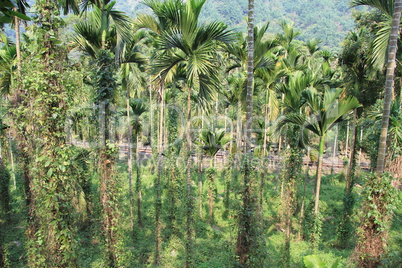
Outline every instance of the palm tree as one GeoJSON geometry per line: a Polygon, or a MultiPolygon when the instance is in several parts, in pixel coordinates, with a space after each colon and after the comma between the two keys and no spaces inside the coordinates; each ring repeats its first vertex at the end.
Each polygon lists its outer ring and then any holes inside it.
{"type": "Polygon", "coordinates": [[[325,145],[325,137],[329,129],[347,114],[355,108],[359,107],[359,103],[356,98],[352,96],[348,97],[340,98],[342,91],[338,89],[326,89],[323,93],[317,92],[313,87],[303,91],[303,96],[311,109],[312,115],[309,122],[306,126],[306,128],[315,134],[320,137],[319,144],[319,148],[316,181],[314,213],[316,216],[319,212],[319,201],[322,172],[322,164],[325,145]]]}
{"type": "MultiPolygon", "coordinates": [[[[159,40],[160,40],[163,32],[178,24],[179,22],[180,13],[184,7],[183,1],[173,0],[159,2],[151,0],[145,0],[143,3],[152,9],[155,16],[140,14],[135,22],[135,26],[140,29],[144,28],[149,30],[155,45],[153,54],[158,55],[161,49],[159,40]]],[[[159,126],[157,148],[157,159],[158,164],[157,179],[155,186],[156,190],[155,215],[155,243],[155,265],[158,266],[161,260],[161,204],[161,188],[162,166],[164,131],[165,109],[165,84],[172,81],[172,77],[164,79],[159,75],[159,70],[155,70],[156,74],[154,80],[159,84],[157,85],[160,104],[160,111],[159,126]]],[[[172,195],[172,209],[174,209],[174,198],[172,195]]],[[[150,100],[152,103],[151,92],[150,90],[150,100]]],[[[171,222],[173,225],[173,217],[171,217],[172,221],[171,222]]]]}
{"type": "Polygon", "coordinates": [[[24,0],[18,0],[16,4],[18,8],[16,11],[15,1],[9,0],[4,0],[1,2],[0,11],[0,19],[1,23],[0,24],[2,25],[5,23],[11,23],[14,18],[14,17],[18,17],[20,19],[29,21],[30,17],[26,16],[25,11],[25,7],[27,7],[28,6],[26,1],[24,0]]]}
{"type": "Polygon", "coordinates": [[[351,2],[351,6],[354,7],[363,5],[371,7],[375,9],[385,16],[385,20],[379,23],[380,29],[376,33],[376,37],[371,46],[372,48],[372,53],[369,57],[373,65],[382,70],[384,66],[387,62],[387,59],[389,44],[391,40],[391,32],[393,25],[393,16],[395,13],[395,8],[398,4],[398,0],[354,0],[351,2]]]}
{"type": "Polygon", "coordinates": [[[130,41],[130,21],[128,17],[121,12],[114,9],[115,2],[105,1],[83,1],[82,7],[85,9],[90,6],[94,9],[87,15],[87,20],[79,22],[74,26],[76,34],[75,41],[79,49],[91,57],[95,63],[95,68],[94,73],[96,78],[94,86],[96,87],[95,98],[95,103],[98,108],[100,141],[99,148],[99,160],[101,175],[100,192],[103,211],[103,228],[107,246],[106,251],[106,262],[112,267],[118,265],[119,257],[119,249],[117,245],[119,241],[118,234],[112,228],[116,228],[118,213],[117,204],[114,200],[114,187],[116,186],[114,181],[115,147],[110,140],[109,128],[111,113],[111,106],[117,85],[113,75],[116,71],[116,59],[121,61],[126,42],[130,41]]]}
{"type": "Polygon", "coordinates": [[[207,129],[200,132],[200,140],[203,144],[202,149],[210,158],[210,167],[207,172],[207,176],[209,181],[208,193],[209,199],[208,203],[209,207],[209,221],[212,226],[214,222],[214,196],[213,192],[214,176],[215,171],[214,168],[214,158],[218,151],[221,149],[229,142],[230,138],[226,135],[224,130],[211,130],[207,129]]]}
{"type": "MultiPolygon", "coordinates": [[[[21,69],[21,59],[20,38],[20,16],[15,15],[14,18],[14,22],[13,20],[14,25],[16,44],[16,53],[17,65],[18,75],[20,75],[21,69]]],[[[29,7],[29,4],[25,1],[27,0],[20,0],[16,1],[16,4],[13,10],[15,12],[17,12],[25,16],[26,16],[26,11],[29,7]]]]}
{"type": "Polygon", "coordinates": [[[354,0],[351,4],[355,6],[362,5],[367,5],[377,9],[388,18],[383,28],[378,31],[377,36],[373,44],[373,61],[380,67],[384,66],[386,57],[387,59],[386,80],[385,85],[383,122],[381,127],[382,131],[381,131],[379,151],[378,155],[376,172],[379,174],[383,173],[385,165],[386,151],[386,143],[389,120],[389,116],[393,93],[394,77],[394,72],[396,65],[396,60],[397,46],[400,24],[400,20],[402,5],[402,1],[398,0],[354,0]]]}
{"type": "MultiPolygon", "coordinates": [[[[268,109],[268,102],[271,104],[270,109],[274,115],[277,108],[277,102],[271,87],[280,74],[276,72],[275,65],[276,59],[272,52],[272,51],[277,45],[274,39],[267,38],[266,34],[269,26],[269,21],[260,27],[254,27],[254,74],[261,82],[255,84],[261,92],[265,93],[264,97],[267,102],[265,106],[266,112],[266,116],[269,116],[268,109]]],[[[236,136],[238,141],[237,146],[238,148],[242,147],[241,142],[240,134],[242,119],[242,111],[245,106],[247,76],[246,73],[248,60],[247,57],[247,40],[240,34],[236,43],[227,46],[226,50],[229,55],[229,65],[227,69],[228,77],[228,82],[231,87],[230,89],[232,93],[236,93],[236,100],[238,105],[237,128],[239,132],[236,136]]],[[[266,153],[267,141],[267,128],[264,127],[265,131],[264,132],[263,141],[264,145],[263,152],[266,153]]]]}
{"type": "Polygon", "coordinates": [[[137,208],[138,222],[142,227],[141,204],[141,191],[140,164],[136,162],[138,153],[137,150],[139,134],[141,130],[141,122],[139,118],[146,110],[142,103],[141,99],[133,100],[131,96],[133,92],[138,94],[139,89],[143,83],[143,80],[141,76],[141,72],[144,71],[144,67],[147,62],[145,58],[141,54],[139,46],[139,41],[143,38],[143,33],[139,32],[136,36],[133,36],[133,41],[125,45],[120,72],[122,79],[122,90],[126,90],[126,110],[128,129],[128,135],[127,139],[128,147],[128,172],[129,188],[130,210],[130,221],[132,229],[133,227],[133,204],[132,181],[132,172],[133,160],[136,164],[137,180],[137,208]],[[131,115],[133,112],[133,122],[131,119],[131,115]],[[133,140],[134,140],[133,148],[131,148],[133,140]],[[133,129],[134,131],[134,137],[133,134],[133,129]]]}
{"type": "Polygon", "coordinates": [[[66,88],[68,72],[68,68],[64,68],[66,63],[62,61],[64,55],[64,47],[59,45],[58,30],[62,23],[58,2],[47,0],[38,0],[35,5],[36,15],[35,26],[30,29],[30,34],[35,36],[26,54],[30,61],[23,62],[30,76],[20,76],[21,87],[14,88],[14,96],[11,111],[11,117],[14,130],[17,135],[17,143],[22,152],[26,182],[26,188],[29,192],[28,201],[28,229],[27,233],[29,242],[28,257],[29,266],[75,266],[77,259],[75,249],[75,233],[72,221],[65,215],[71,215],[74,193],[70,190],[77,186],[68,172],[69,163],[63,162],[70,151],[66,143],[65,127],[68,104],[65,100],[69,98],[66,88]],[[29,79],[33,77],[41,81],[41,86],[32,86],[29,79]],[[25,110],[35,111],[35,113],[21,111],[21,107],[25,110]],[[42,130],[34,133],[33,130],[38,128],[42,130]],[[37,238],[44,238],[44,243],[37,238]],[[32,169],[33,162],[37,168],[32,169]],[[21,122],[26,122],[22,126],[21,122]]]}
{"type": "MultiPolygon", "coordinates": [[[[378,209],[379,213],[385,222],[389,221],[386,206],[388,206],[387,201],[376,201],[381,200],[378,193],[385,190],[377,188],[387,186],[384,184],[377,184],[387,180],[383,177],[384,173],[387,148],[387,141],[390,115],[391,109],[396,63],[396,57],[402,7],[402,0],[390,1],[370,1],[369,4],[384,11],[388,11],[388,15],[392,14],[391,27],[387,26],[390,30],[390,34],[382,38],[390,41],[387,46],[383,45],[381,50],[377,44],[375,52],[383,50],[387,47],[388,51],[384,99],[384,105],[382,118],[380,140],[378,154],[376,171],[377,175],[372,177],[368,182],[369,186],[374,190],[370,192],[363,207],[364,215],[362,219],[360,238],[355,248],[355,255],[357,255],[358,263],[359,267],[374,267],[380,265],[381,256],[385,250],[383,246],[387,235],[387,231],[378,232],[376,225],[377,219],[375,218],[366,216],[373,206],[378,209]],[[368,253],[366,248],[376,248],[373,254],[371,250],[368,253]],[[377,4],[386,4],[374,6],[375,2],[377,4]]],[[[378,36],[377,40],[381,39],[378,36]]]]}
{"type": "Polygon", "coordinates": [[[141,99],[129,99],[128,104],[131,109],[128,110],[127,116],[130,123],[128,134],[129,135],[128,139],[129,161],[128,165],[129,175],[129,184],[130,206],[130,216],[132,221],[133,216],[132,177],[132,166],[135,162],[136,170],[136,191],[137,199],[136,197],[137,209],[137,219],[139,226],[143,227],[142,216],[142,198],[141,175],[140,164],[137,159],[138,155],[138,148],[139,136],[142,130],[142,125],[140,117],[146,110],[146,109],[141,99]],[[133,148],[131,148],[131,143],[133,144],[133,148]],[[132,114],[133,118],[130,119],[132,114]]]}
{"type": "MultiPolygon", "coordinates": [[[[370,54],[369,45],[372,35],[365,26],[354,32],[350,32],[343,43],[343,49],[339,59],[344,74],[343,85],[348,93],[347,94],[355,96],[364,107],[368,107],[375,103],[379,96],[379,90],[381,87],[382,79],[378,79],[379,71],[370,64],[370,54]]],[[[345,177],[346,181],[344,201],[344,208],[341,222],[338,226],[338,235],[339,245],[345,247],[349,245],[348,241],[351,236],[351,216],[353,212],[354,198],[352,192],[352,188],[354,184],[358,143],[357,137],[358,129],[358,123],[359,116],[358,109],[353,109],[353,122],[351,131],[350,148],[350,152],[348,156],[349,161],[345,177]]],[[[346,142],[349,141],[347,137],[346,142]]]]}
{"type": "Polygon", "coordinates": [[[252,185],[250,180],[251,170],[250,162],[253,155],[251,148],[251,142],[253,101],[254,77],[254,67],[255,69],[254,60],[254,0],[248,0],[248,13],[247,28],[248,32],[247,37],[247,78],[246,111],[246,119],[243,138],[245,142],[244,151],[245,155],[243,188],[242,197],[243,202],[239,220],[239,232],[237,238],[235,251],[241,265],[245,266],[249,260],[250,255],[253,242],[256,238],[255,232],[256,232],[253,222],[253,217],[256,217],[253,199],[252,185]]]}
{"type": "Polygon", "coordinates": [[[284,190],[282,202],[282,210],[283,220],[285,227],[286,238],[285,243],[284,265],[289,268],[290,262],[290,239],[292,224],[292,216],[295,210],[295,204],[297,204],[297,200],[295,200],[295,187],[301,175],[302,161],[302,151],[309,142],[305,127],[307,117],[303,108],[305,101],[302,97],[302,92],[314,84],[314,78],[311,74],[300,71],[296,71],[289,76],[287,83],[279,84],[280,90],[284,95],[282,103],[283,113],[278,119],[276,125],[277,132],[284,134],[286,142],[288,146],[285,150],[285,156],[284,167],[282,171],[284,190]]]}
{"type": "Polygon", "coordinates": [[[230,41],[230,35],[223,24],[218,22],[214,22],[199,26],[198,17],[206,0],[191,0],[182,5],[183,1],[174,1],[180,7],[173,12],[178,16],[174,19],[176,23],[162,30],[159,37],[159,44],[162,51],[158,56],[154,64],[154,67],[158,74],[159,81],[163,84],[169,76],[179,75],[185,79],[185,87],[187,91],[187,144],[188,148],[187,175],[187,231],[187,240],[186,245],[187,257],[186,266],[190,266],[191,258],[191,243],[192,237],[191,224],[192,220],[191,197],[191,161],[192,139],[190,131],[191,125],[191,102],[193,91],[198,94],[201,105],[206,105],[206,101],[212,97],[212,92],[219,87],[219,82],[216,61],[214,54],[218,44],[230,41]]]}

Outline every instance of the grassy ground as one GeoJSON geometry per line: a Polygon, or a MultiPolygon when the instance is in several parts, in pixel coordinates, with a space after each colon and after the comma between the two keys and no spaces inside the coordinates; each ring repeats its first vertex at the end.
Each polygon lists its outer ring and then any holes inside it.
{"type": "MultiPolygon", "coordinates": [[[[234,250],[237,233],[237,212],[240,207],[240,179],[231,182],[230,203],[229,212],[226,216],[224,204],[226,176],[230,176],[229,171],[222,175],[222,170],[218,170],[215,174],[215,222],[212,226],[207,219],[207,186],[204,176],[203,199],[203,218],[199,217],[197,198],[198,198],[198,174],[194,172],[192,192],[194,196],[194,232],[195,238],[193,256],[195,267],[215,268],[226,267],[235,267],[234,250]]],[[[291,250],[291,267],[304,267],[303,260],[305,256],[314,254],[319,256],[325,263],[330,264],[340,259],[340,267],[348,266],[352,248],[340,249],[336,240],[336,234],[343,205],[342,200],[345,185],[341,175],[328,175],[323,178],[320,207],[324,218],[321,241],[317,250],[312,249],[310,243],[298,238],[299,223],[299,216],[295,215],[293,219],[295,229],[292,235],[291,250]]],[[[120,199],[122,214],[121,228],[123,236],[128,267],[152,267],[155,249],[154,217],[155,213],[155,194],[154,185],[156,172],[149,167],[143,168],[143,212],[144,228],[139,227],[135,221],[134,231],[130,229],[129,218],[128,184],[126,180],[127,176],[125,165],[121,164],[118,174],[123,186],[120,199]]],[[[283,258],[283,248],[285,236],[278,223],[278,213],[280,201],[280,184],[278,174],[272,173],[265,177],[264,193],[261,222],[262,240],[265,244],[263,248],[264,262],[263,267],[281,267],[283,258]]],[[[177,178],[177,210],[175,214],[175,231],[171,232],[168,226],[168,181],[165,177],[162,182],[163,194],[162,214],[163,224],[162,267],[185,267],[184,229],[185,210],[184,203],[185,195],[184,178],[177,178]]],[[[26,223],[24,198],[21,193],[22,185],[18,180],[17,190],[12,190],[12,205],[13,209],[12,220],[2,232],[5,236],[10,267],[26,267],[25,232],[26,223]]],[[[98,218],[99,209],[95,204],[92,208],[92,216],[86,218],[78,227],[79,267],[103,267],[101,248],[103,243],[99,234],[100,222],[98,218]]],[[[402,229],[402,207],[396,211],[389,238],[390,244],[390,252],[384,262],[384,267],[402,267],[401,259],[402,229]]],[[[359,198],[361,188],[355,186],[354,191],[357,200],[353,222],[356,227],[358,222],[359,198]]],[[[306,205],[311,201],[314,182],[313,175],[308,180],[306,195],[306,205]]],[[[93,203],[98,204],[96,175],[93,179],[93,203]]]]}

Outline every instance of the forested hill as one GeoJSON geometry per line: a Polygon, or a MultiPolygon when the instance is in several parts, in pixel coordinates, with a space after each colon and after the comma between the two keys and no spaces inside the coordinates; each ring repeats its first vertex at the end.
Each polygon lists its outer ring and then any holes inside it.
{"type": "MultiPolygon", "coordinates": [[[[291,0],[287,1],[277,0],[255,0],[255,9],[256,23],[271,21],[271,30],[276,33],[279,29],[278,23],[282,20],[290,20],[295,22],[295,28],[301,32],[299,38],[303,40],[314,38],[320,39],[323,41],[321,45],[329,48],[336,49],[347,33],[353,27],[352,10],[349,8],[350,0],[291,0]]],[[[248,1],[244,0],[207,0],[202,13],[202,20],[217,20],[225,22],[232,28],[243,30],[245,29],[245,20],[248,1]]],[[[118,9],[127,12],[130,16],[134,17],[136,13],[149,12],[149,9],[145,5],[141,4],[141,0],[117,0],[116,7],[118,9]]]]}

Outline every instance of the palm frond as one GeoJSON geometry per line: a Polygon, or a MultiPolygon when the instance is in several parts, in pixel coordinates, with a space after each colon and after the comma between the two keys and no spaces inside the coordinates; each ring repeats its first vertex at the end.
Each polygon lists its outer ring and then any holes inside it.
{"type": "Polygon", "coordinates": [[[152,15],[148,14],[138,14],[138,15],[134,22],[134,27],[137,29],[148,29],[154,32],[159,32],[160,30],[159,25],[157,21],[152,15]]]}
{"type": "Polygon", "coordinates": [[[351,3],[351,7],[355,7],[357,6],[364,5],[379,9],[380,10],[385,14],[391,18],[393,14],[394,6],[394,0],[353,0],[351,3]]]}
{"type": "Polygon", "coordinates": [[[383,25],[381,29],[376,33],[376,37],[373,42],[372,57],[371,55],[372,64],[380,69],[385,65],[386,60],[388,52],[388,46],[391,29],[391,26],[392,20],[389,20],[382,23],[383,25]]]}

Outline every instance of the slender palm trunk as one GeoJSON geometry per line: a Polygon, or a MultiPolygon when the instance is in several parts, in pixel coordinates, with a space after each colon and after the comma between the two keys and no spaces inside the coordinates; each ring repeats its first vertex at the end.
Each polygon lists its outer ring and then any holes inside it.
{"type": "Polygon", "coordinates": [[[295,210],[295,205],[297,201],[295,197],[295,188],[296,182],[298,178],[301,173],[302,167],[301,151],[298,147],[297,140],[296,138],[295,141],[291,141],[291,148],[287,149],[286,150],[288,154],[285,164],[285,169],[287,169],[283,171],[284,176],[283,180],[285,184],[284,189],[284,196],[282,200],[282,208],[284,216],[285,232],[286,237],[285,239],[284,262],[283,262],[285,267],[290,267],[290,246],[292,223],[292,216],[295,210]]]}
{"type": "Polygon", "coordinates": [[[159,266],[161,261],[161,244],[162,240],[161,233],[161,211],[162,207],[161,194],[161,188],[162,166],[163,141],[164,139],[163,135],[164,133],[164,87],[165,86],[161,85],[160,90],[161,95],[160,116],[159,120],[158,143],[158,167],[156,187],[156,192],[155,215],[155,229],[156,243],[155,262],[155,266],[159,266]]]}
{"type": "Polygon", "coordinates": [[[63,160],[66,154],[65,142],[66,138],[65,132],[66,114],[68,107],[65,99],[67,95],[63,85],[63,68],[60,59],[63,55],[57,50],[55,41],[58,35],[58,10],[56,4],[49,0],[38,0],[35,5],[38,12],[37,29],[45,35],[39,41],[39,49],[44,52],[40,54],[40,64],[28,67],[36,71],[37,79],[42,81],[39,86],[35,84],[35,90],[27,83],[25,84],[30,95],[24,98],[23,105],[33,110],[22,114],[22,119],[27,125],[26,129],[41,129],[24,137],[28,145],[25,149],[26,154],[32,162],[28,160],[31,165],[29,186],[31,201],[29,214],[30,218],[27,232],[29,243],[27,254],[28,263],[30,267],[76,267],[77,261],[77,255],[74,249],[75,237],[75,232],[71,218],[73,194],[70,189],[74,188],[74,181],[59,168],[70,168],[68,164],[64,164],[63,160]],[[39,105],[38,99],[40,95],[42,99],[39,105]],[[48,35],[51,31],[53,38],[48,35]],[[36,142],[41,139],[41,144],[36,142]]]}
{"type": "Polygon", "coordinates": [[[379,145],[377,162],[376,173],[380,175],[384,172],[385,166],[387,146],[387,141],[389,121],[391,105],[393,96],[393,92],[396,63],[396,57],[400,24],[402,5],[402,0],[395,0],[394,15],[393,13],[392,25],[388,48],[388,58],[386,74],[384,101],[383,113],[381,127],[380,141],[379,145]]]}
{"type": "Polygon", "coordinates": [[[199,151],[198,174],[199,172],[198,179],[198,186],[199,194],[198,198],[199,216],[201,220],[203,217],[203,178],[204,174],[203,169],[202,163],[203,165],[203,153],[201,148],[199,151]]]}
{"type": "Polygon", "coordinates": [[[243,204],[239,219],[239,231],[235,251],[241,265],[247,265],[250,259],[249,259],[251,250],[256,238],[254,234],[255,230],[253,224],[253,217],[256,217],[252,193],[251,168],[250,164],[252,155],[251,146],[252,117],[253,103],[253,93],[254,71],[254,0],[249,0],[248,5],[248,22],[247,26],[248,32],[248,53],[247,76],[246,116],[246,121],[244,133],[244,144],[245,142],[244,150],[245,154],[243,190],[242,197],[243,204]]]}
{"type": "Polygon", "coordinates": [[[214,223],[214,196],[213,192],[214,176],[214,158],[215,157],[211,156],[210,170],[208,172],[208,179],[209,183],[208,192],[209,199],[208,203],[209,207],[209,221],[212,226],[214,223]]]}
{"type": "Polygon", "coordinates": [[[354,255],[357,261],[357,267],[377,267],[381,266],[381,258],[385,255],[388,235],[387,229],[378,231],[378,218],[382,225],[388,225],[392,218],[390,213],[387,208],[393,197],[384,198],[382,193],[387,186],[386,178],[382,177],[385,169],[387,148],[387,141],[389,122],[391,104],[392,100],[396,63],[396,56],[402,8],[402,0],[395,0],[391,31],[388,47],[388,60],[387,64],[385,88],[384,104],[381,127],[380,139],[376,170],[376,175],[372,175],[367,182],[368,186],[372,189],[369,193],[370,195],[365,201],[362,215],[366,215],[361,219],[359,238],[354,251],[354,255]],[[369,217],[366,216],[373,211],[373,207],[378,215],[369,217]],[[379,190],[378,187],[385,187],[379,190]]]}
{"type": "Polygon", "coordinates": [[[346,248],[350,245],[350,239],[352,235],[352,228],[351,217],[353,212],[354,202],[354,198],[352,194],[352,190],[354,182],[356,165],[357,139],[357,112],[354,108],[353,117],[353,121],[351,141],[351,150],[349,158],[348,170],[346,174],[346,179],[345,194],[343,200],[343,212],[340,224],[338,226],[338,230],[337,232],[339,244],[341,247],[346,248]]]}
{"type": "MultiPolygon", "coordinates": [[[[14,26],[16,42],[16,54],[17,64],[17,68],[18,80],[21,74],[21,58],[20,39],[20,21],[18,17],[16,16],[14,16],[14,26]]],[[[14,7],[14,11],[17,11],[17,9],[18,8],[14,7]]]]}
{"type": "Polygon", "coordinates": [[[320,135],[319,151],[317,167],[316,183],[315,196],[314,213],[316,216],[319,212],[319,204],[320,192],[322,175],[322,171],[323,157],[325,141],[325,135],[322,135],[321,137],[320,135]]]}
{"type": "Polygon", "coordinates": [[[349,148],[349,135],[350,127],[350,123],[351,122],[347,121],[346,137],[345,148],[345,156],[349,155],[348,154],[349,148]]]}
{"type": "Polygon", "coordinates": [[[356,144],[357,138],[357,110],[355,109],[354,108],[353,115],[352,137],[351,142],[351,151],[348,157],[349,159],[348,169],[346,175],[346,195],[350,195],[353,186],[353,182],[355,174],[356,164],[356,156],[357,148],[356,144]]]}
{"type": "Polygon", "coordinates": [[[132,129],[130,117],[130,116],[129,93],[127,91],[126,106],[127,123],[128,131],[128,135],[127,139],[128,147],[128,171],[129,191],[130,215],[130,226],[131,230],[133,230],[134,224],[134,217],[133,212],[134,208],[133,193],[133,186],[132,179],[133,169],[132,171],[133,163],[133,154],[131,146],[132,144],[132,129]]]}
{"type": "MultiPolygon", "coordinates": [[[[225,207],[225,211],[224,213],[225,217],[229,217],[230,207],[230,199],[231,183],[235,170],[232,168],[233,164],[234,157],[233,148],[233,138],[231,138],[229,143],[228,162],[228,167],[230,171],[227,171],[227,175],[225,169],[226,179],[225,202],[224,203],[225,207]]],[[[233,133],[234,125],[234,123],[232,119],[230,122],[230,133],[233,133]]]]}
{"type": "Polygon", "coordinates": [[[334,162],[336,155],[337,146],[338,134],[338,125],[336,125],[335,135],[334,139],[333,152],[332,159],[331,174],[333,174],[334,170],[334,162]]]}
{"type": "Polygon", "coordinates": [[[298,235],[298,240],[301,240],[303,235],[303,227],[302,229],[304,218],[305,204],[306,190],[307,180],[309,177],[309,166],[308,164],[306,171],[306,173],[303,179],[303,193],[301,203],[300,214],[299,225],[300,227],[298,235]]]}
{"type": "Polygon", "coordinates": [[[17,188],[16,183],[15,168],[14,159],[14,155],[11,136],[11,131],[9,128],[8,135],[8,143],[10,156],[10,160],[11,164],[12,172],[11,174],[14,188],[15,191],[17,188]]]}
{"type": "Polygon", "coordinates": [[[142,213],[142,190],[141,169],[141,164],[138,160],[138,150],[139,138],[138,134],[139,133],[135,134],[135,138],[133,144],[133,152],[134,150],[133,159],[133,163],[135,163],[136,171],[136,190],[135,188],[136,193],[137,213],[137,220],[139,227],[143,228],[144,227],[142,213]]]}
{"type": "Polygon", "coordinates": [[[186,189],[187,187],[186,211],[186,268],[192,267],[192,211],[191,188],[191,168],[192,160],[191,155],[192,151],[191,128],[191,90],[192,89],[188,88],[187,103],[187,132],[186,136],[188,147],[187,172],[186,189]]]}
{"type": "Polygon", "coordinates": [[[236,153],[236,157],[235,157],[237,160],[239,153],[239,151],[242,147],[242,139],[244,139],[244,136],[243,138],[241,133],[242,129],[242,107],[240,99],[238,102],[237,112],[237,116],[236,135],[237,144],[236,145],[237,148],[236,153]]]}

